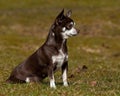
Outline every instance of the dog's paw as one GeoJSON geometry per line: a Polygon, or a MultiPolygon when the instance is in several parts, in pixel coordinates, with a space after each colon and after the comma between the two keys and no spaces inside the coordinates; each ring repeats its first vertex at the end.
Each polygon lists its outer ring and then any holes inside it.
{"type": "Polygon", "coordinates": [[[56,89],[56,86],[54,81],[51,81],[50,84],[50,88],[56,89]]]}
{"type": "Polygon", "coordinates": [[[69,83],[65,82],[62,84],[66,87],[68,87],[68,84],[69,83]]]}
{"type": "Polygon", "coordinates": [[[50,88],[55,89],[56,89],[56,88],[55,84],[54,86],[50,86],[50,88]]]}

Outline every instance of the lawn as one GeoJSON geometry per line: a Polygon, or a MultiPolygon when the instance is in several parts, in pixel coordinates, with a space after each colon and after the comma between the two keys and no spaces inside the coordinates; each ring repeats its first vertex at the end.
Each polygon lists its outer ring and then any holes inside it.
{"type": "Polygon", "coordinates": [[[120,96],[120,36],[120,1],[118,0],[67,0],[63,1],[59,0],[22,0],[24,1],[16,0],[0,0],[0,96],[120,96]],[[66,11],[71,8],[73,12],[72,17],[76,23],[76,28],[80,29],[80,33],[78,36],[70,38],[68,41],[69,57],[69,70],[68,75],[69,87],[65,88],[62,84],[61,76],[61,72],[59,71],[55,74],[56,82],[57,89],[55,90],[49,88],[49,81],[47,77],[43,83],[35,84],[36,83],[26,84],[7,84],[5,81],[8,77],[13,68],[24,60],[36,50],[43,44],[47,36],[50,27],[54,20],[57,15],[64,7],[66,11]]]}

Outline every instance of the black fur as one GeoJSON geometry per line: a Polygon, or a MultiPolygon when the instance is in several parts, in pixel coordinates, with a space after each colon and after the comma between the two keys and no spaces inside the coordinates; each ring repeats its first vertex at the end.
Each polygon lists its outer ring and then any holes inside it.
{"type": "MultiPolygon", "coordinates": [[[[52,75],[53,73],[56,69],[56,64],[53,64],[52,61],[51,57],[54,55],[60,54],[59,53],[59,51],[58,51],[61,47],[63,43],[62,52],[63,50],[64,54],[68,54],[67,45],[66,47],[67,40],[65,40],[64,44],[63,41],[63,37],[61,35],[62,29],[65,25],[67,28],[67,25],[71,22],[73,22],[73,20],[69,18],[69,12],[67,17],[67,14],[65,17],[64,12],[64,10],[62,10],[62,12],[58,15],[50,29],[46,42],[35,52],[22,63],[20,64],[16,67],[15,67],[10,76],[7,80],[7,82],[12,83],[25,83],[26,78],[29,77],[31,82],[37,82],[41,81],[46,77],[48,76],[52,78],[52,75]]],[[[62,68],[63,71],[66,67],[68,70],[68,61],[65,60],[63,63],[62,68]]]]}

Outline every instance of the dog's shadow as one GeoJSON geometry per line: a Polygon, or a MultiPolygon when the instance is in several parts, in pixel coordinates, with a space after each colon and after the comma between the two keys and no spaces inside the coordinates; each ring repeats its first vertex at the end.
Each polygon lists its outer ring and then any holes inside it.
{"type": "MultiPolygon", "coordinates": [[[[50,83],[49,81],[44,81],[40,82],[40,84],[48,86],[50,83]]],[[[56,85],[60,85],[60,86],[64,84],[61,82],[56,82],[56,85]]]]}

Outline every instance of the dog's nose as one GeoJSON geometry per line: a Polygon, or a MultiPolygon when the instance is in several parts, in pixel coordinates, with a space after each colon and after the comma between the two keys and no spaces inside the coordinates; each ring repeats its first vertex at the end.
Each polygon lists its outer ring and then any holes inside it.
{"type": "Polygon", "coordinates": [[[77,31],[78,35],[80,32],[80,30],[78,28],[77,31]]]}

